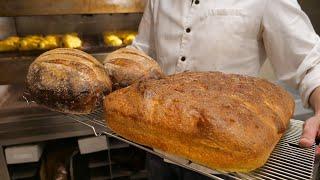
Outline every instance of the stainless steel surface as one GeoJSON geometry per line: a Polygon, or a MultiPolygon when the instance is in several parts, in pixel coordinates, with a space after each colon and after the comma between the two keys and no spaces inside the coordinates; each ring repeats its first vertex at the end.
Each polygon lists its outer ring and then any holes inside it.
{"type": "Polygon", "coordinates": [[[45,109],[39,107],[34,104],[26,105],[25,101],[20,102],[17,98],[21,97],[20,92],[20,86],[17,87],[13,87],[9,89],[11,94],[18,97],[9,97],[4,106],[0,107],[0,180],[5,180],[10,179],[7,166],[3,147],[14,145],[18,145],[45,141],[57,139],[76,137],[84,136],[93,135],[93,132],[89,129],[78,123],[73,121],[71,118],[65,116],[60,113],[52,112],[45,109]]]}
{"type": "Polygon", "coordinates": [[[0,146],[5,146],[23,144],[34,142],[38,142],[56,139],[93,135],[92,131],[86,127],[72,120],[71,118],[60,113],[52,112],[48,110],[42,108],[36,107],[22,107],[18,108],[7,109],[1,108],[0,115],[0,146]]]}
{"type": "Polygon", "coordinates": [[[66,14],[88,14],[111,13],[124,13],[143,12],[146,0],[30,0],[26,1],[16,0],[2,0],[0,4],[0,16],[18,16],[41,15],[66,14]]]}
{"type": "MultiPolygon", "coordinates": [[[[24,84],[28,69],[30,65],[34,60],[37,56],[21,56],[19,57],[11,57],[1,58],[0,56],[0,85],[11,84],[24,84]]],[[[106,56],[108,54],[106,53],[93,53],[92,55],[102,62],[106,56]]]]}
{"type": "Polygon", "coordinates": [[[7,36],[14,35],[16,34],[15,23],[15,19],[11,17],[0,17],[0,39],[6,38],[7,36]]]}
{"type": "Polygon", "coordinates": [[[76,121],[89,127],[94,133],[97,136],[104,134],[113,137],[137,147],[151,153],[176,163],[180,166],[197,172],[212,178],[215,179],[223,179],[227,178],[236,179],[290,179],[294,180],[299,179],[313,179],[315,169],[314,165],[315,157],[315,145],[308,149],[300,148],[298,142],[302,131],[303,121],[291,120],[290,126],[285,134],[275,148],[268,161],[264,166],[250,173],[229,173],[218,171],[221,175],[213,174],[209,174],[191,166],[191,162],[183,164],[180,163],[171,157],[154,151],[147,147],[135,143],[125,139],[115,133],[110,129],[106,125],[102,115],[102,111],[98,111],[89,115],[67,115],[76,121]]]}

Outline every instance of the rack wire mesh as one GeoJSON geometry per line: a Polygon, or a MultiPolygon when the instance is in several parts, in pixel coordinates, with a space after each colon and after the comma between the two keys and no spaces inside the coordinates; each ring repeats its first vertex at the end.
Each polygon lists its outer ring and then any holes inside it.
{"type": "Polygon", "coordinates": [[[275,148],[265,165],[261,168],[249,173],[229,173],[221,171],[216,171],[214,170],[209,173],[208,171],[203,171],[207,168],[200,168],[190,161],[185,161],[185,163],[181,163],[171,156],[161,153],[150,148],[130,141],[118,135],[107,126],[104,119],[102,110],[100,110],[88,115],[67,115],[76,121],[91,128],[96,136],[105,135],[115,138],[124,142],[168,160],[182,167],[199,173],[217,180],[228,179],[252,179],[285,180],[293,180],[314,179],[315,165],[315,145],[310,148],[303,148],[299,147],[298,142],[302,131],[303,121],[291,120],[289,128],[275,148]]]}

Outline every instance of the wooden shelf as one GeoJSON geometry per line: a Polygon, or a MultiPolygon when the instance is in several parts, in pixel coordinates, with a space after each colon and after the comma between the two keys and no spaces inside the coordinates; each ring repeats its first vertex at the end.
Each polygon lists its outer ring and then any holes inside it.
{"type": "Polygon", "coordinates": [[[144,7],[146,3],[146,0],[54,0],[30,0],[26,1],[18,0],[9,0],[0,4],[0,16],[22,16],[45,15],[55,15],[78,14],[94,14],[117,13],[140,13],[144,11],[144,7]]]}

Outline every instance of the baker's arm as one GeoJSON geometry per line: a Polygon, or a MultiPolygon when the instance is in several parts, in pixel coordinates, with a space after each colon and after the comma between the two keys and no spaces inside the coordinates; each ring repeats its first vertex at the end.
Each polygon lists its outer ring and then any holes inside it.
{"type": "Polygon", "coordinates": [[[302,100],[305,107],[311,107],[315,110],[316,115],[306,121],[304,131],[300,143],[303,146],[309,147],[313,144],[318,132],[320,123],[320,91],[318,87],[320,86],[320,38],[315,32],[309,19],[301,9],[297,1],[295,0],[275,0],[277,1],[268,0],[266,6],[263,18],[263,39],[267,54],[280,80],[285,82],[294,87],[299,89],[302,100]]]}
{"type": "MultiPolygon", "coordinates": [[[[317,87],[312,93],[309,99],[309,103],[312,108],[314,109],[315,115],[309,119],[308,119],[304,125],[304,131],[301,137],[300,141],[300,145],[304,147],[308,147],[312,146],[315,142],[315,139],[320,137],[320,131],[319,133],[320,127],[320,87],[317,87]]],[[[317,149],[317,154],[320,154],[320,149],[317,149]]]]}
{"type": "Polygon", "coordinates": [[[153,5],[153,0],[148,0],[145,8],[143,16],[140,23],[139,28],[138,34],[134,41],[133,41],[132,45],[128,46],[128,48],[135,48],[139,50],[143,51],[150,56],[155,59],[154,37],[154,32],[153,5]]]}

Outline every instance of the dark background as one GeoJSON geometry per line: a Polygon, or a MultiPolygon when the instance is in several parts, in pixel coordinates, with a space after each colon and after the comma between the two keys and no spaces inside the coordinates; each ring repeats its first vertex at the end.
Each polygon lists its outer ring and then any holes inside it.
{"type": "Polygon", "coordinates": [[[306,13],[309,17],[317,33],[320,35],[320,1],[318,0],[301,0],[300,3],[302,8],[306,13]]]}

